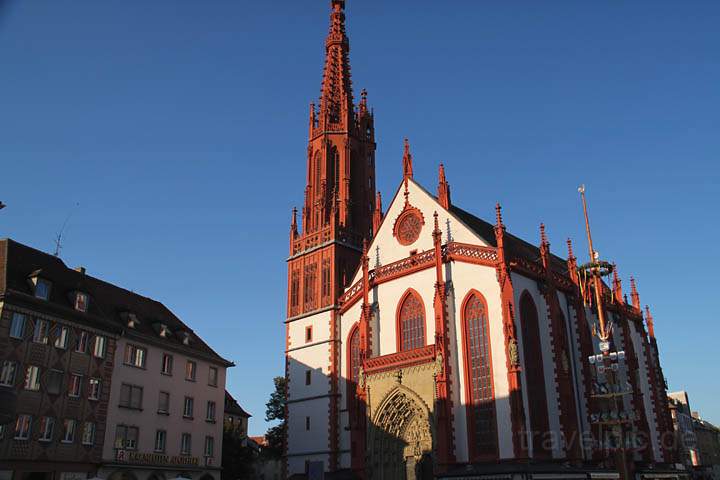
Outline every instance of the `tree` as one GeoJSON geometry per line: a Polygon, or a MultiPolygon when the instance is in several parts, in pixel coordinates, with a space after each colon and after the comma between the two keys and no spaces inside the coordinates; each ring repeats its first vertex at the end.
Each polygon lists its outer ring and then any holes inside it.
{"type": "Polygon", "coordinates": [[[266,405],[266,414],[265,421],[271,421],[280,420],[279,424],[269,428],[266,434],[267,447],[263,449],[263,454],[272,458],[280,458],[283,453],[285,441],[286,429],[287,383],[285,377],[275,377],[274,380],[275,389],[266,405]]]}
{"type": "Polygon", "coordinates": [[[231,428],[225,428],[223,433],[222,458],[222,467],[223,469],[221,474],[222,480],[245,480],[253,478],[254,474],[254,466],[256,459],[256,455],[253,449],[247,445],[247,437],[240,437],[235,429],[231,428]]]}

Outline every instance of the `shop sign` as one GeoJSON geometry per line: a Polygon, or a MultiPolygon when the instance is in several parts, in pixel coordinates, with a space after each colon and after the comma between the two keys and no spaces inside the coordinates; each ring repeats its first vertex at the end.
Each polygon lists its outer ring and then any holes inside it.
{"type": "MultiPolygon", "coordinates": [[[[139,465],[156,465],[179,466],[199,466],[199,458],[195,457],[179,455],[169,455],[158,453],[148,453],[124,450],[116,450],[116,462],[129,463],[139,465]]],[[[64,480],[76,480],[74,479],[61,479],[64,480]]]]}

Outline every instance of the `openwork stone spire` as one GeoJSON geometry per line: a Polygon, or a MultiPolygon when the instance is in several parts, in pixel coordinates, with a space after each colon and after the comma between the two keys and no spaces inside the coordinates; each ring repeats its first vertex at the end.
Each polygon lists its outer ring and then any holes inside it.
{"type": "Polygon", "coordinates": [[[324,129],[334,129],[349,130],[353,119],[353,100],[349,58],[350,45],[345,28],[344,0],[331,0],[332,9],[330,17],[330,29],[325,42],[326,54],[322,83],[320,107],[320,127],[324,129]]]}

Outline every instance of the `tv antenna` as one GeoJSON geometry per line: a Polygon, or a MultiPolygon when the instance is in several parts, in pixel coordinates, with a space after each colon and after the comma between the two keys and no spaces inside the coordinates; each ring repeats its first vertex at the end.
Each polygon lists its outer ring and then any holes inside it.
{"type": "Polygon", "coordinates": [[[74,212],[74,208],[76,208],[80,205],[77,201],[74,207],[67,216],[64,221],[60,230],[57,234],[54,241],[55,245],[54,256],[59,257],[62,247],[63,236],[67,225],[72,216],[74,212]]]}

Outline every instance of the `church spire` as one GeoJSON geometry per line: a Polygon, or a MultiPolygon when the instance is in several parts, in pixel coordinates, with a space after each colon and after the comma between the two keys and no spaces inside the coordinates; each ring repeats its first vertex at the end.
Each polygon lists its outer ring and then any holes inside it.
{"type": "Polygon", "coordinates": [[[404,140],[403,166],[403,179],[405,180],[413,178],[413,173],[412,156],[410,152],[410,147],[409,142],[406,137],[404,140]]]}
{"type": "Polygon", "coordinates": [[[345,23],[344,0],[331,0],[330,28],[325,42],[326,54],[321,91],[320,112],[320,127],[324,129],[350,130],[353,113],[353,100],[349,58],[350,45],[345,29],[345,23]]]}
{"type": "Polygon", "coordinates": [[[376,194],[375,207],[373,213],[373,235],[376,235],[378,231],[383,218],[382,207],[382,200],[380,190],[376,194]]]}

